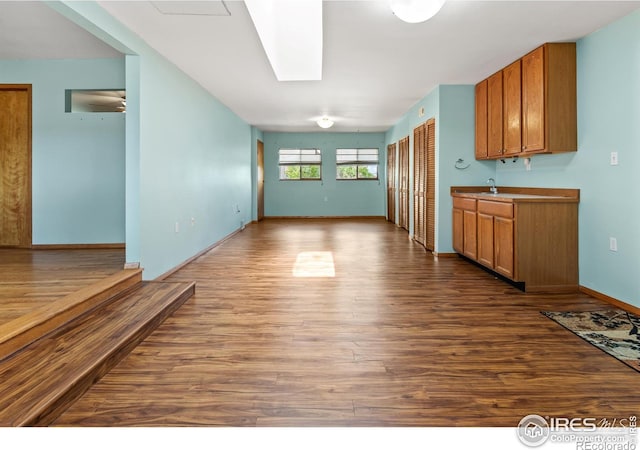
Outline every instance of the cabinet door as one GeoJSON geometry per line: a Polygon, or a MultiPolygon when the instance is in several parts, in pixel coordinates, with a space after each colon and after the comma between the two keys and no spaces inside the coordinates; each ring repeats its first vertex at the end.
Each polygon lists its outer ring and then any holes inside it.
{"type": "Polygon", "coordinates": [[[495,271],[510,278],[514,278],[514,240],[513,231],[514,233],[513,219],[509,219],[500,217],[494,217],[494,227],[495,271]]]}
{"type": "Polygon", "coordinates": [[[453,211],[452,221],[453,227],[453,249],[458,253],[463,254],[464,250],[464,236],[463,231],[464,227],[463,222],[463,210],[454,208],[453,211]]]}
{"type": "Polygon", "coordinates": [[[488,155],[487,128],[487,84],[488,84],[487,80],[484,80],[475,86],[475,155],[476,159],[486,159],[488,155]]]}
{"type": "Polygon", "coordinates": [[[488,267],[493,268],[494,266],[494,217],[490,215],[478,213],[477,218],[477,226],[478,262],[488,267]]]}
{"type": "Polygon", "coordinates": [[[522,152],[521,133],[521,61],[519,60],[504,68],[503,73],[503,114],[504,118],[503,131],[503,143],[505,155],[513,155],[522,152]]]}
{"type": "Polygon", "coordinates": [[[545,113],[544,90],[544,47],[540,47],[522,58],[522,149],[525,151],[535,151],[544,150],[545,146],[545,113]]]}
{"type": "Polygon", "coordinates": [[[493,158],[502,156],[503,150],[503,102],[502,98],[503,94],[503,75],[501,71],[488,78],[487,91],[487,104],[488,118],[487,122],[488,136],[488,157],[493,158]]]}
{"type": "Polygon", "coordinates": [[[475,260],[477,259],[477,239],[476,216],[476,211],[469,211],[465,210],[463,213],[463,254],[468,257],[475,260]]]}

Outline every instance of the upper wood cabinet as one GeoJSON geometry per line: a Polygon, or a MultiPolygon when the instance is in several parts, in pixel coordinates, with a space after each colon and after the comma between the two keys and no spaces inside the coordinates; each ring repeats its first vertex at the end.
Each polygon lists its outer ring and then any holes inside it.
{"type": "Polygon", "coordinates": [[[488,151],[487,158],[497,158],[501,157],[504,149],[503,144],[503,79],[502,70],[488,78],[487,91],[487,115],[488,151]]]}
{"type": "MultiPolygon", "coordinates": [[[[479,85],[487,83],[487,112],[486,119],[487,149],[486,156],[476,145],[476,159],[494,159],[538,153],[557,153],[577,150],[576,43],[547,43],[531,52],[475,86],[477,94],[479,85]]],[[[485,132],[482,115],[478,115],[478,109],[483,107],[484,98],[476,96],[476,126],[476,143],[481,142],[485,132]]]]}
{"type": "Polygon", "coordinates": [[[476,159],[484,159],[488,157],[487,126],[487,80],[484,80],[476,85],[475,90],[475,152],[476,159]]]}
{"type": "Polygon", "coordinates": [[[520,153],[522,144],[521,119],[522,114],[521,101],[522,92],[521,61],[519,60],[504,68],[503,71],[503,136],[504,155],[509,156],[520,153]]]}
{"type": "Polygon", "coordinates": [[[577,151],[577,100],[576,77],[576,48],[575,43],[546,44],[522,58],[523,152],[545,152],[549,153],[577,151]]]}

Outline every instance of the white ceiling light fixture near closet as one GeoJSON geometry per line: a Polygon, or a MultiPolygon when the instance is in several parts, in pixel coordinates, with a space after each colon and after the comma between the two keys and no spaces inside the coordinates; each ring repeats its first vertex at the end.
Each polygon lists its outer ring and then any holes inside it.
{"type": "Polygon", "coordinates": [[[323,30],[322,15],[322,0],[245,0],[245,3],[272,68],[278,81],[317,81],[322,79],[323,30]]]}
{"type": "Polygon", "coordinates": [[[444,4],[446,0],[389,0],[391,9],[398,18],[408,23],[421,23],[431,18],[438,13],[444,4]]]}

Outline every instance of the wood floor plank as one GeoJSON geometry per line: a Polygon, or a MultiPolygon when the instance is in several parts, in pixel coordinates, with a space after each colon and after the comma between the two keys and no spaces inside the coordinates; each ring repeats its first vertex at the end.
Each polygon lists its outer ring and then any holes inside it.
{"type": "Polygon", "coordinates": [[[161,283],[147,282],[141,283],[133,290],[128,290],[126,294],[77,319],[69,326],[39,340],[0,363],[0,426],[18,426],[47,425],[88,389],[94,382],[105,374],[187,299],[193,294],[194,283],[161,283]]]}
{"type": "Polygon", "coordinates": [[[380,219],[339,220],[267,220],[251,226],[172,275],[167,281],[197,281],[198,292],[54,423],[59,426],[158,426],[181,425],[224,426],[515,426],[524,415],[618,417],[637,416],[640,394],[631,387],[638,384],[639,374],[541,315],[540,310],[598,310],[610,306],[584,294],[526,294],[459,258],[435,258],[407,239],[406,232],[380,219]],[[332,252],[336,276],[324,278],[294,277],[293,268],[299,252],[332,252]]]}
{"type": "Polygon", "coordinates": [[[120,249],[39,250],[13,249],[0,249],[0,324],[6,323],[65,296],[71,294],[121,270],[124,264],[125,256],[124,250],[120,249]]]}
{"type": "Polygon", "coordinates": [[[114,297],[123,293],[139,284],[142,279],[142,269],[133,269],[120,271],[79,290],[60,298],[46,303],[30,311],[15,319],[0,325],[0,361],[32,342],[50,333],[114,297]]]}

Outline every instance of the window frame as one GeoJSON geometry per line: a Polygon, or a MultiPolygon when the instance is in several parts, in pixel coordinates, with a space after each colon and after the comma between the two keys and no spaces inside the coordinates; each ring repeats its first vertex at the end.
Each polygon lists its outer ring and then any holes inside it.
{"type": "Polygon", "coordinates": [[[380,181],[380,148],[367,147],[365,148],[336,148],[336,181],[380,181]],[[355,166],[356,170],[356,178],[339,178],[339,168],[342,166],[355,166]],[[376,174],[375,178],[369,177],[360,177],[360,173],[359,170],[360,166],[371,166],[376,165],[376,174]],[[339,155],[340,151],[355,151],[355,159],[342,162],[339,162],[339,155]],[[375,161],[372,159],[361,159],[360,155],[360,151],[366,151],[376,150],[376,157],[375,161]]]}
{"type": "MultiPolygon", "coordinates": [[[[279,181],[322,181],[322,153],[321,149],[315,148],[280,148],[278,152],[278,159],[279,181]],[[298,167],[300,176],[299,178],[282,178],[282,169],[285,167],[298,167]],[[315,178],[303,177],[303,167],[315,167],[317,166],[319,170],[319,177],[315,178]],[[297,161],[282,162],[283,151],[295,151],[299,152],[297,161]],[[316,152],[313,156],[318,155],[318,162],[303,162],[304,151],[311,151],[316,152]]],[[[291,154],[288,156],[296,156],[291,154]]]]}

